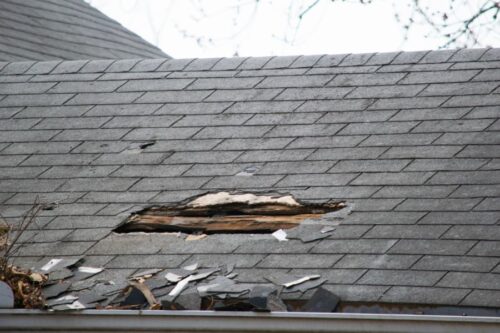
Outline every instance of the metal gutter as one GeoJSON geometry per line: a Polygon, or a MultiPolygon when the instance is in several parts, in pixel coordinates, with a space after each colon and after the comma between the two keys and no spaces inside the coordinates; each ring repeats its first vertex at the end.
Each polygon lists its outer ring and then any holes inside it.
{"type": "Polygon", "coordinates": [[[288,312],[284,313],[226,312],[200,311],[167,311],[105,310],[87,310],[75,312],[50,312],[34,310],[0,310],[0,331],[17,332],[126,332],[328,332],[415,333],[452,332],[456,333],[469,332],[496,333],[500,332],[500,318],[494,317],[439,316],[417,315],[377,314],[288,312]]]}

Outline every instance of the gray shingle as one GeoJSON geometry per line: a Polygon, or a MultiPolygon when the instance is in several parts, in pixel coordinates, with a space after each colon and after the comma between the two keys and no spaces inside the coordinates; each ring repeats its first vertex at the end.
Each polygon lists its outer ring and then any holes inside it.
{"type": "Polygon", "coordinates": [[[494,82],[471,82],[467,83],[458,83],[436,84],[431,84],[420,93],[421,96],[439,96],[462,95],[487,94],[494,90],[498,85],[494,82]]]}
{"type": "Polygon", "coordinates": [[[276,100],[304,100],[327,99],[338,99],[343,97],[353,90],[353,88],[341,88],[334,87],[330,88],[287,88],[280,94],[276,98],[276,100]]]}
{"type": "Polygon", "coordinates": [[[247,150],[251,149],[255,147],[259,147],[259,149],[279,149],[283,148],[291,142],[294,138],[257,138],[255,139],[247,138],[245,139],[226,139],[216,146],[214,150],[247,150]]]}
{"type": "Polygon", "coordinates": [[[207,151],[205,152],[177,152],[172,155],[165,160],[165,163],[172,164],[200,163],[228,163],[234,161],[242,153],[237,151],[223,151],[211,152],[207,151]]]}
{"type": "Polygon", "coordinates": [[[119,167],[115,166],[86,166],[56,166],[52,167],[41,175],[40,178],[70,178],[77,177],[81,178],[88,177],[106,177],[119,167]]]}
{"type": "Polygon", "coordinates": [[[404,97],[411,97],[415,96],[424,89],[425,85],[396,85],[392,86],[381,86],[363,87],[359,87],[355,88],[352,92],[347,95],[346,98],[381,98],[404,97]]]}
{"type": "Polygon", "coordinates": [[[399,111],[391,120],[403,121],[404,120],[427,120],[450,119],[459,119],[471,110],[471,108],[436,108],[434,109],[408,109],[399,111]]]}
{"type": "MultiPolygon", "coordinates": [[[[207,182],[210,178],[206,177],[197,177],[169,178],[165,177],[159,178],[151,178],[145,178],[136,183],[129,189],[132,191],[143,191],[178,190],[182,190],[197,189],[207,182]]],[[[120,178],[115,180],[126,179],[124,178],[120,178]]],[[[105,187],[103,190],[106,191],[105,187]]]]}
{"type": "Polygon", "coordinates": [[[292,174],[315,173],[323,173],[327,171],[332,166],[334,162],[328,161],[290,161],[288,162],[268,162],[257,172],[260,174],[292,174]]]}
{"type": "Polygon", "coordinates": [[[500,292],[496,291],[488,290],[474,290],[460,303],[463,305],[475,306],[498,307],[499,303],[500,296],[500,292]]]}
{"type": "Polygon", "coordinates": [[[475,243],[474,241],[456,240],[420,240],[402,239],[388,251],[392,254],[416,254],[420,255],[424,254],[435,255],[463,255],[469,251],[475,243]]]}
{"type": "Polygon", "coordinates": [[[316,255],[312,256],[307,254],[270,254],[257,264],[258,267],[267,268],[328,268],[333,266],[333,264],[339,260],[341,256],[339,255],[316,255]]]}
{"type": "Polygon", "coordinates": [[[442,304],[444,305],[457,304],[471,291],[467,289],[439,288],[431,287],[405,287],[395,286],[390,289],[381,297],[380,301],[385,302],[401,303],[406,299],[407,295],[412,294],[412,303],[433,304],[442,304]]]}
{"type": "Polygon", "coordinates": [[[419,123],[415,122],[374,122],[372,123],[353,123],[349,124],[338,133],[341,135],[366,134],[382,134],[403,133],[407,133],[419,123]]]}
{"type": "Polygon", "coordinates": [[[123,85],[121,83],[118,91],[153,91],[176,90],[181,90],[190,84],[194,80],[190,79],[158,79],[154,80],[131,80],[123,85]]]}
{"type": "Polygon", "coordinates": [[[221,113],[231,105],[231,103],[184,103],[180,104],[166,104],[157,111],[156,110],[155,114],[178,114],[182,115],[197,114],[216,114],[221,113]]]}
{"type": "Polygon", "coordinates": [[[48,93],[89,93],[108,92],[112,92],[125,83],[125,81],[86,81],[82,82],[63,82],[59,83],[50,89],[48,93]]]}
{"type": "Polygon", "coordinates": [[[468,211],[478,204],[480,200],[478,199],[424,199],[420,198],[418,199],[406,199],[402,204],[397,207],[397,210],[410,211],[468,211]]]}
{"type": "Polygon", "coordinates": [[[219,89],[247,89],[255,87],[263,78],[261,77],[250,77],[246,78],[200,78],[193,82],[187,89],[192,90],[219,89]]]}
{"type": "Polygon", "coordinates": [[[385,186],[379,191],[373,197],[386,198],[399,198],[403,197],[410,198],[445,198],[457,188],[454,186],[425,186],[420,185],[416,186],[385,186]]]}
{"type": "Polygon", "coordinates": [[[84,140],[88,140],[90,141],[95,140],[117,140],[123,137],[129,130],[127,129],[68,129],[61,132],[52,139],[55,141],[65,141],[84,140]]]}
{"type": "Polygon", "coordinates": [[[345,173],[341,174],[311,174],[291,175],[284,178],[276,185],[284,187],[291,186],[335,186],[344,185],[348,184],[351,180],[357,176],[357,174],[351,173],[345,173]]]}
{"type": "Polygon", "coordinates": [[[451,172],[440,171],[433,177],[429,180],[429,184],[491,184],[496,184],[500,182],[500,171],[473,171],[455,172],[449,171],[451,172]]]}
{"type": "MultiPolygon", "coordinates": [[[[119,93],[113,92],[111,93],[80,93],[76,95],[67,102],[68,105],[78,105],[101,104],[122,104],[131,103],[137,99],[142,93],[119,93]]],[[[53,96],[52,94],[48,96],[53,96]]]]}
{"type": "Polygon", "coordinates": [[[329,86],[357,86],[380,85],[387,85],[394,84],[404,77],[406,75],[403,73],[372,73],[370,74],[341,74],[336,76],[333,80],[328,83],[329,86]]]}
{"type": "Polygon", "coordinates": [[[419,260],[412,268],[420,270],[460,271],[483,272],[489,272],[492,268],[498,264],[499,260],[495,258],[472,257],[454,256],[434,256],[426,255],[419,260]]]}
{"type": "Polygon", "coordinates": [[[416,132],[472,132],[479,131],[483,130],[491,124],[492,124],[493,120],[489,119],[479,119],[475,120],[441,120],[423,121],[411,131],[416,132]]]}
{"type": "Polygon", "coordinates": [[[491,197],[500,196],[500,185],[461,185],[457,190],[452,193],[450,197],[462,197],[466,198],[481,197],[491,197]]]}
{"type": "Polygon", "coordinates": [[[302,112],[332,111],[361,111],[366,109],[370,105],[375,101],[372,99],[357,99],[353,100],[315,100],[307,101],[298,108],[297,111],[302,112]]]}
{"type": "Polygon", "coordinates": [[[495,213],[489,212],[431,212],[422,219],[419,223],[422,224],[454,224],[452,225],[467,224],[477,225],[484,224],[495,224],[499,220],[499,216],[495,213]]]}
{"type": "Polygon", "coordinates": [[[317,123],[356,123],[379,122],[387,120],[397,112],[392,110],[390,111],[373,111],[351,112],[329,112],[323,117],[317,123]]]}
{"type": "Polygon", "coordinates": [[[106,266],[110,268],[137,268],[146,269],[151,268],[151,269],[159,267],[166,268],[175,268],[182,264],[190,256],[186,255],[150,255],[146,256],[142,255],[121,255],[123,256],[118,256],[110,262],[106,266]]]}
{"type": "MultiPolygon", "coordinates": [[[[99,128],[111,118],[107,117],[91,117],[79,118],[74,117],[70,118],[50,118],[44,119],[39,123],[32,128],[36,129],[86,129],[99,128]]],[[[1,121],[0,126],[1,128],[1,121]]]]}
{"type": "Polygon", "coordinates": [[[103,126],[105,128],[132,128],[145,127],[149,128],[160,127],[168,127],[181,118],[178,116],[162,116],[150,115],[148,116],[117,116],[112,119],[103,126]]]}
{"type": "Polygon", "coordinates": [[[464,148],[461,146],[446,146],[434,145],[432,146],[415,146],[397,147],[393,147],[387,150],[382,156],[382,158],[450,158],[454,156],[458,152],[464,148]]]}
{"type": "Polygon", "coordinates": [[[500,238],[500,226],[485,225],[480,227],[468,225],[461,225],[459,226],[454,226],[449,230],[441,237],[444,239],[460,239],[483,240],[495,240],[500,238]]]}
{"type": "Polygon", "coordinates": [[[23,95],[10,95],[0,100],[0,107],[19,106],[51,106],[62,105],[74,95],[70,94],[65,94],[27,95],[23,95]]]}
{"type": "Polygon", "coordinates": [[[358,255],[352,255],[348,254],[339,261],[333,266],[336,268],[360,268],[383,269],[407,269],[411,267],[420,257],[416,255],[358,255]]]}
{"type": "MultiPolygon", "coordinates": [[[[172,103],[195,102],[199,102],[201,101],[211,94],[212,91],[163,91],[159,92],[147,92],[135,101],[138,103],[172,103]]],[[[137,93],[122,93],[125,94],[130,94],[137,95],[137,93]]]]}
{"type": "Polygon", "coordinates": [[[203,186],[203,188],[210,189],[233,189],[256,188],[270,188],[280,180],[284,176],[264,175],[260,176],[244,177],[214,177],[213,179],[203,186]]]}
{"type": "Polygon", "coordinates": [[[249,151],[242,153],[240,157],[237,158],[236,162],[262,162],[285,161],[301,161],[306,159],[313,151],[312,149],[288,149],[286,150],[259,150],[249,151]]]}
{"type": "Polygon", "coordinates": [[[183,117],[179,121],[175,123],[174,127],[178,127],[207,126],[219,126],[240,125],[246,122],[251,116],[246,114],[221,114],[219,115],[196,115],[190,116],[188,115],[183,117]]]}
{"type": "Polygon", "coordinates": [[[377,225],[372,228],[368,233],[363,236],[363,238],[367,238],[386,239],[384,238],[395,239],[399,238],[402,239],[437,239],[450,227],[445,225],[435,225],[431,226],[425,225],[377,225]]]}
{"type": "Polygon", "coordinates": [[[413,185],[422,184],[426,182],[433,174],[432,172],[410,172],[388,173],[378,172],[376,173],[363,173],[352,182],[353,185],[413,185]]]}
{"type": "Polygon", "coordinates": [[[419,271],[415,270],[409,271],[393,270],[370,270],[357,282],[361,284],[374,285],[386,285],[409,286],[432,286],[446,273],[442,272],[419,271]]]}
{"type": "Polygon", "coordinates": [[[113,174],[113,177],[141,177],[145,175],[149,177],[170,177],[179,176],[188,169],[189,169],[191,165],[186,165],[179,164],[175,165],[125,165],[121,166],[117,171],[117,167],[99,167],[102,168],[112,168],[116,170],[113,174]]]}
{"type": "Polygon", "coordinates": [[[491,289],[495,290],[500,288],[500,282],[499,275],[490,273],[480,273],[458,272],[450,272],[436,285],[446,287],[474,288],[483,289],[491,289]]]}
{"type": "Polygon", "coordinates": [[[410,133],[412,134],[396,134],[388,135],[384,134],[376,135],[371,135],[359,145],[363,146],[406,146],[425,145],[430,144],[441,135],[434,133],[416,134],[410,133]]]}
{"type": "Polygon", "coordinates": [[[323,115],[320,113],[299,113],[295,112],[290,114],[283,113],[263,114],[257,114],[252,117],[246,124],[251,125],[255,125],[282,124],[280,125],[289,124],[312,124],[323,115]]]}
{"type": "Polygon", "coordinates": [[[271,100],[278,95],[281,91],[281,89],[236,89],[232,90],[217,90],[210,95],[206,100],[207,101],[223,102],[226,101],[262,101],[271,100]]]}
{"type": "MultiPolygon", "coordinates": [[[[223,127],[205,127],[194,136],[195,139],[203,139],[218,138],[222,139],[233,138],[253,138],[262,136],[271,129],[271,126],[246,126],[242,127],[234,126],[225,126],[223,127]]],[[[177,128],[182,131],[185,131],[185,128],[177,128]]]]}
{"type": "Polygon", "coordinates": [[[279,125],[273,128],[270,132],[266,133],[266,137],[280,137],[315,136],[328,136],[336,134],[343,126],[339,124],[315,124],[311,125],[279,125]]]}
{"type": "Polygon", "coordinates": [[[50,107],[28,107],[24,109],[20,112],[15,115],[16,118],[31,118],[42,117],[46,118],[57,117],[77,117],[81,116],[89,110],[93,106],[54,106],[50,107]]]}
{"type": "Polygon", "coordinates": [[[333,76],[329,75],[309,75],[307,76],[281,76],[267,77],[258,84],[257,88],[278,88],[301,87],[321,87],[331,80],[333,76]]]}
{"type": "Polygon", "coordinates": [[[344,136],[334,135],[336,136],[320,137],[302,137],[294,139],[292,143],[287,148],[322,148],[345,147],[353,147],[357,145],[367,137],[365,135],[349,136],[344,136]]]}
{"type": "MultiPolygon", "coordinates": [[[[369,107],[369,109],[396,109],[419,108],[432,108],[440,106],[444,102],[446,101],[447,97],[412,97],[408,98],[389,98],[387,99],[383,98],[378,100],[369,107]]],[[[448,102],[446,106],[464,106],[460,103],[456,103],[456,105],[448,105],[448,102]]]]}
{"type": "MultiPolygon", "coordinates": [[[[285,112],[291,112],[295,110],[303,102],[287,101],[270,101],[266,102],[238,102],[232,105],[225,113],[262,113],[285,112]]],[[[228,107],[231,104],[227,104],[228,107]]]]}
{"type": "Polygon", "coordinates": [[[439,171],[468,170],[475,170],[479,168],[488,161],[485,159],[472,159],[463,158],[459,159],[416,159],[409,165],[405,169],[405,171],[439,171]]]}
{"type": "Polygon", "coordinates": [[[496,257],[500,256],[500,241],[481,241],[467,254],[474,256],[491,256],[496,257]]]}
{"type": "Polygon", "coordinates": [[[418,72],[410,73],[400,82],[404,84],[427,83],[458,82],[466,82],[479,73],[479,70],[464,70],[460,71],[436,72],[418,72]]]}
{"type": "Polygon", "coordinates": [[[476,95],[454,96],[452,97],[442,105],[446,107],[465,106],[477,106],[500,105],[500,94],[492,94],[490,95],[476,95]]]}
{"type": "Polygon", "coordinates": [[[347,161],[341,161],[337,163],[334,167],[328,171],[334,173],[341,172],[383,172],[385,171],[390,172],[401,171],[405,166],[409,164],[410,160],[351,160],[347,161]]]}
{"type": "Polygon", "coordinates": [[[342,148],[320,149],[317,150],[306,159],[311,160],[332,160],[353,159],[355,160],[360,159],[374,159],[381,155],[386,149],[379,147],[372,147],[368,148],[342,148]]]}
{"type": "Polygon", "coordinates": [[[325,253],[338,254],[346,253],[353,254],[382,254],[387,252],[397,241],[395,240],[389,240],[375,239],[371,240],[365,239],[359,240],[324,240],[322,241],[312,249],[312,253],[325,253]]]}
{"type": "Polygon", "coordinates": [[[64,184],[60,189],[62,191],[124,191],[130,188],[133,184],[137,182],[138,178],[72,178],[67,180],[64,184]]]}
{"type": "MultiPolygon", "coordinates": [[[[123,138],[126,140],[159,140],[182,139],[186,139],[192,137],[196,133],[200,131],[200,128],[196,127],[190,128],[137,128],[131,131],[125,136],[123,138]]],[[[123,131],[127,132],[129,130],[108,129],[108,131],[123,131]]]]}
{"type": "Polygon", "coordinates": [[[0,83],[0,94],[3,95],[31,94],[36,94],[43,93],[50,89],[56,83],[34,83],[29,82],[25,83],[0,83]]]}

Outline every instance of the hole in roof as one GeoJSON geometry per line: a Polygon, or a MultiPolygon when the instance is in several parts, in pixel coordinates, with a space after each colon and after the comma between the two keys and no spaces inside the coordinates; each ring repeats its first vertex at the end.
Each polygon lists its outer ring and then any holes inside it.
{"type": "Polygon", "coordinates": [[[181,232],[189,234],[242,233],[271,233],[280,229],[288,229],[296,227],[303,221],[318,219],[325,214],[343,209],[347,205],[343,202],[311,203],[302,202],[289,195],[259,195],[251,193],[239,193],[220,192],[216,193],[209,193],[195,197],[174,205],[149,207],[134,213],[114,231],[119,233],[138,232],[181,232]]]}

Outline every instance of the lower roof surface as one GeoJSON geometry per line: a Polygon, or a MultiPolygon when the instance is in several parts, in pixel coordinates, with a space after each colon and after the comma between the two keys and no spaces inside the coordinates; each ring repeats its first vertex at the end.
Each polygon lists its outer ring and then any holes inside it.
{"type": "Polygon", "coordinates": [[[97,278],[124,279],[138,269],[179,267],[196,262],[210,267],[234,262],[241,282],[264,282],[263,277],[279,273],[300,275],[319,274],[328,280],[326,287],[347,301],[371,301],[500,307],[500,120],[500,49],[466,49],[438,51],[348,55],[209,59],[85,61],[0,63],[0,213],[10,222],[17,221],[38,196],[43,202],[55,202],[51,210],[43,210],[37,221],[39,229],[27,232],[15,263],[29,265],[53,257],[86,255],[88,265],[107,267],[97,278]],[[231,191],[280,191],[310,201],[343,200],[353,204],[353,210],[328,238],[308,243],[295,240],[280,243],[270,235],[211,235],[201,240],[188,242],[171,234],[114,234],[111,230],[141,206],[177,202],[205,192],[231,191]]]}

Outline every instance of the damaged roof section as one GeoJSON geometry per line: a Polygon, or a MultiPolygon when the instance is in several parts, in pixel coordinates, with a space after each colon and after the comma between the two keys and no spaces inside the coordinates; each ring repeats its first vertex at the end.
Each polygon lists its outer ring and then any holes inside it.
{"type": "Polygon", "coordinates": [[[291,195],[278,196],[274,195],[258,195],[250,193],[239,193],[220,192],[205,194],[177,205],[154,207],[147,208],[132,215],[125,223],[115,230],[120,233],[137,231],[156,232],[166,232],[203,233],[207,234],[218,233],[270,233],[282,229],[294,228],[304,221],[328,217],[327,214],[343,209],[346,205],[342,202],[331,202],[320,204],[299,202],[291,195]]]}

